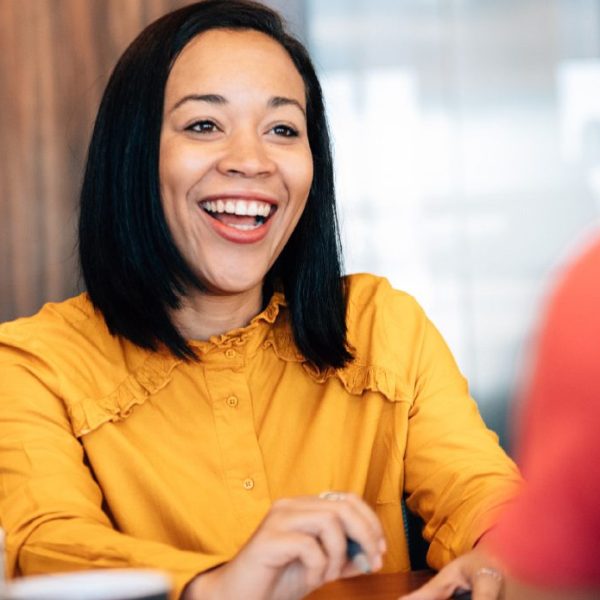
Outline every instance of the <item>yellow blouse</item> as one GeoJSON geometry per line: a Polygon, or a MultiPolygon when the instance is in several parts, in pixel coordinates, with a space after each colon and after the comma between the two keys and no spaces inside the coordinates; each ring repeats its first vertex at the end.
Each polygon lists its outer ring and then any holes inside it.
{"type": "Polygon", "coordinates": [[[520,481],[515,466],[499,447],[495,434],[486,429],[462,377],[444,341],[412,297],[392,289],[387,281],[366,274],[349,277],[348,334],[357,359],[345,369],[319,372],[306,363],[294,345],[283,295],[275,293],[268,307],[247,326],[204,342],[191,342],[200,354],[200,362],[183,362],[164,352],[150,352],[109,334],[100,314],[95,313],[86,295],[45,307],[35,316],[0,325],[0,521],[7,534],[7,559],[9,576],[80,569],[129,566],[159,568],[172,574],[175,598],[194,575],[231,558],[257,527],[275,498],[335,490],[353,491],[365,498],[381,517],[388,541],[385,571],[410,569],[400,502],[402,494],[426,522],[425,535],[431,542],[428,560],[435,569],[468,550],[493,523],[496,511],[513,496],[520,481]]]}

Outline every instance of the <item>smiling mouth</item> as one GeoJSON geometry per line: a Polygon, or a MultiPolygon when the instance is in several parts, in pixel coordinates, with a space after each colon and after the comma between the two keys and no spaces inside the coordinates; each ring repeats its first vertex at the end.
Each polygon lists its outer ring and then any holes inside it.
{"type": "Polygon", "coordinates": [[[211,217],[217,220],[225,225],[241,231],[251,231],[257,229],[265,224],[277,210],[276,205],[263,201],[235,199],[219,199],[200,202],[200,207],[211,217]]]}

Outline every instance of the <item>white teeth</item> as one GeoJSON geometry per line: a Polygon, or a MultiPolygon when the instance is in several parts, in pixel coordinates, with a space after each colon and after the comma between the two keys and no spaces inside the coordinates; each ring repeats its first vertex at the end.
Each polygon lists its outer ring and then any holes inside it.
{"type": "Polygon", "coordinates": [[[219,199],[215,201],[206,201],[201,204],[203,208],[209,212],[216,213],[224,213],[233,214],[241,216],[257,216],[268,217],[271,212],[271,204],[259,201],[235,200],[223,200],[219,199]]]}
{"type": "Polygon", "coordinates": [[[235,204],[235,214],[238,215],[243,216],[247,215],[248,203],[244,201],[238,200],[235,204]]]}

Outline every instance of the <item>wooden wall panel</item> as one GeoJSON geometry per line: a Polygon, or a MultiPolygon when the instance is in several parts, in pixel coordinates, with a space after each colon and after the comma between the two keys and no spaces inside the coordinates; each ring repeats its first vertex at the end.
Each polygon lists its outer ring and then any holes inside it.
{"type": "Polygon", "coordinates": [[[66,298],[79,290],[79,280],[75,241],[77,202],[85,153],[100,95],[115,62],[127,45],[144,26],[165,12],[186,4],[190,0],[0,0],[0,321],[34,313],[46,301],[66,298]]]}

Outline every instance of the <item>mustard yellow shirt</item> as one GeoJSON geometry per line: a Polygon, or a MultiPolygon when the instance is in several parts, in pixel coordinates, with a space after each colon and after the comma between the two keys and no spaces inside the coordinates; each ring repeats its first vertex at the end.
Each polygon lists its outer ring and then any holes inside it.
{"type": "Polygon", "coordinates": [[[493,523],[496,511],[514,495],[520,480],[516,468],[498,445],[496,435],[485,428],[465,382],[441,336],[412,297],[392,289],[387,281],[366,274],[349,277],[348,334],[357,359],[345,369],[319,372],[306,363],[294,345],[283,295],[276,292],[267,308],[247,326],[204,342],[193,342],[201,361],[184,363],[165,352],[150,352],[109,334],[101,315],[95,312],[85,294],[44,308],[35,316],[0,325],[0,524],[6,529],[8,571],[11,576],[80,569],[129,566],[161,568],[172,574],[176,598],[193,575],[230,559],[258,526],[274,499],[333,490],[353,491],[365,498],[381,518],[388,541],[385,571],[410,569],[400,502],[402,494],[426,522],[425,535],[431,542],[428,560],[435,569],[468,550],[493,523]]]}

